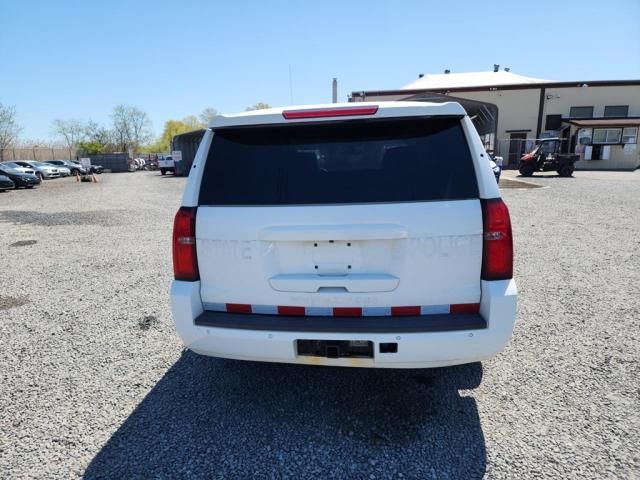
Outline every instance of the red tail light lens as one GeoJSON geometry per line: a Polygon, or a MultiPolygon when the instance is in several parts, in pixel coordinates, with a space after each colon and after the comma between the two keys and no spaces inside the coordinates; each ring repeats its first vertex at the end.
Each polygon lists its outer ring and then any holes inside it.
{"type": "Polygon", "coordinates": [[[482,279],[487,280],[496,280],[511,279],[513,276],[513,253],[512,232],[508,208],[500,198],[481,200],[482,204],[483,222],[483,247],[482,270],[482,279]]]}
{"type": "Polygon", "coordinates": [[[196,207],[181,207],[178,211],[174,219],[173,238],[173,254],[174,276],[175,280],[190,281],[195,281],[199,280],[199,275],[196,250],[196,234],[195,230],[196,220],[196,207]]]}
{"type": "Polygon", "coordinates": [[[480,308],[480,303],[475,303],[471,304],[450,304],[450,314],[467,314],[478,313],[480,308]]]}
{"type": "Polygon", "coordinates": [[[374,105],[375,106],[329,108],[298,110],[291,110],[283,111],[282,115],[286,119],[299,119],[312,118],[335,117],[349,116],[368,115],[373,115],[377,113],[379,107],[374,105]]]}

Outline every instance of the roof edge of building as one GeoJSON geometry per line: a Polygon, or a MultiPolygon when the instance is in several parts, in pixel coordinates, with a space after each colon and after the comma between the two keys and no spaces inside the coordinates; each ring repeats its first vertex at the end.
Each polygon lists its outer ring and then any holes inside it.
{"type": "Polygon", "coordinates": [[[350,96],[359,98],[363,96],[390,95],[408,95],[417,94],[425,92],[438,93],[465,92],[496,90],[521,90],[545,88],[595,87],[618,86],[640,86],[640,79],[634,79],[630,80],[596,80],[574,81],[565,81],[561,82],[557,81],[524,83],[497,85],[474,86],[464,87],[404,89],[376,90],[367,90],[353,91],[350,96]]]}

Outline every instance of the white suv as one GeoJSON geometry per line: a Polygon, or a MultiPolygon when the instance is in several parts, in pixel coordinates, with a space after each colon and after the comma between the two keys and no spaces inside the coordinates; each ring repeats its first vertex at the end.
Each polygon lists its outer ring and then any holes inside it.
{"type": "Polygon", "coordinates": [[[360,367],[425,368],[487,360],[501,351],[511,337],[515,319],[517,291],[512,275],[513,255],[510,218],[477,132],[463,108],[457,103],[387,102],[379,104],[355,103],[263,110],[215,117],[201,141],[175,221],[173,235],[174,279],[171,289],[172,312],[178,332],[187,347],[197,353],[234,359],[360,367]]]}

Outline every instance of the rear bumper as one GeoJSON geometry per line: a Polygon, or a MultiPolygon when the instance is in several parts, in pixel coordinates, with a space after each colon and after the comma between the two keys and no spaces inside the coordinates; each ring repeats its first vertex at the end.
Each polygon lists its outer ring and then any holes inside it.
{"type": "Polygon", "coordinates": [[[285,317],[204,312],[200,296],[200,282],[173,281],[171,289],[172,311],[177,331],[187,348],[199,354],[245,360],[323,365],[392,368],[426,368],[469,363],[488,359],[501,352],[511,337],[515,320],[517,289],[514,280],[483,282],[480,315],[439,315],[420,317],[351,318],[347,317],[285,317]],[[301,339],[316,340],[366,340],[374,343],[374,358],[344,358],[334,359],[321,357],[299,356],[296,351],[296,341],[301,339]],[[379,343],[398,343],[397,353],[380,353],[379,343]],[[305,320],[309,323],[303,326],[299,323],[305,320]]]}
{"type": "Polygon", "coordinates": [[[484,329],[488,326],[486,321],[480,314],[437,314],[421,316],[371,316],[349,317],[319,316],[287,316],[231,313],[215,311],[205,311],[194,320],[196,326],[233,329],[271,331],[333,333],[425,333],[484,329]]]}

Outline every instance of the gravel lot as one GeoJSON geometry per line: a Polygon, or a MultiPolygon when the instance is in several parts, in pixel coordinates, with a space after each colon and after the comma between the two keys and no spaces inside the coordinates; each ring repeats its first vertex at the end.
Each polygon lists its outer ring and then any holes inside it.
{"type": "Polygon", "coordinates": [[[16,191],[0,194],[0,475],[5,478],[204,478],[540,478],[640,478],[640,170],[633,173],[576,172],[575,178],[535,177],[532,181],[550,188],[505,190],[516,235],[516,272],[520,293],[518,320],[512,343],[493,361],[468,366],[424,371],[379,371],[246,363],[200,357],[183,351],[170,319],[168,289],[171,276],[170,228],[185,180],[152,172],[102,175],[98,184],[78,184],[68,179],[49,181],[35,191],[16,191]]]}

